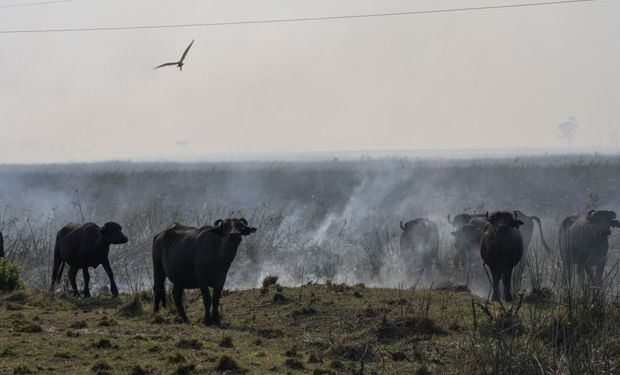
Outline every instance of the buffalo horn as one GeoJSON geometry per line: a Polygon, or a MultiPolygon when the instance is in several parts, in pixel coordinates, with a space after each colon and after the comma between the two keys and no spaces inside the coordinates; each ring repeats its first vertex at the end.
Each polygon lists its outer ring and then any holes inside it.
{"type": "Polygon", "coordinates": [[[400,228],[404,231],[405,230],[405,226],[403,224],[402,219],[400,222],[400,228]]]}
{"type": "Polygon", "coordinates": [[[214,226],[216,227],[220,226],[223,220],[219,219],[215,221],[214,226]]]}
{"type": "Polygon", "coordinates": [[[513,211],[514,219],[517,219],[518,217],[518,215],[516,211],[513,211]]]}
{"type": "Polygon", "coordinates": [[[452,222],[450,216],[448,213],[447,219],[448,223],[452,225],[455,225],[453,220],[452,222]]]}
{"type": "Polygon", "coordinates": [[[247,220],[245,218],[241,218],[239,219],[243,224],[243,225],[247,226],[248,224],[247,220]]]}
{"type": "Polygon", "coordinates": [[[590,210],[589,212],[588,210],[587,217],[590,218],[593,213],[597,211],[595,210],[590,210]]]}

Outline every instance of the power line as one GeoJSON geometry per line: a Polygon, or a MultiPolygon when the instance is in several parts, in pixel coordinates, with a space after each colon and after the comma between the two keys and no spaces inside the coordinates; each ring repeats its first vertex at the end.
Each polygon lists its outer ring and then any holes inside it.
{"type": "Polygon", "coordinates": [[[50,0],[46,1],[41,1],[29,3],[14,4],[0,5],[0,8],[10,8],[25,7],[43,5],[47,5],[51,4],[62,3],[79,1],[81,0],[50,0]]]}
{"type": "MultiPolygon", "coordinates": [[[[201,23],[179,24],[155,25],[121,26],[103,27],[79,28],[49,29],[2,30],[0,30],[0,34],[50,33],[65,32],[113,31],[126,30],[160,29],[177,28],[190,28],[223,26],[261,24],[284,23],[354,19],[385,17],[428,14],[491,10],[495,9],[546,6],[562,4],[592,2],[599,0],[563,0],[561,1],[553,1],[530,3],[502,5],[456,8],[441,9],[401,12],[332,16],[313,17],[282,19],[238,21],[201,23]]],[[[58,1],[78,1],[76,0],[55,0],[58,1]]]]}

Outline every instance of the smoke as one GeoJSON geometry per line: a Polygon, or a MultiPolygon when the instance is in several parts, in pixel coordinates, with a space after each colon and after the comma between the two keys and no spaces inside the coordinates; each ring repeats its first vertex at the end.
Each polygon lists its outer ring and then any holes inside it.
{"type": "MultiPolygon", "coordinates": [[[[119,285],[124,291],[147,289],[152,286],[151,247],[153,236],[173,222],[201,226],[227,216],[244,216],[259,231],[244,239],[229,274],[227,288],[248,288],[258,286],[262,278],[270,274],[278,275],[281,283],[291,285],[328,280],[388,287],[419,285],[427,286],[447,283],[468,284],[485,296],[487,284],[481,265],[474,270],[451,269],[452,244],[451,227],[446,221],[447,214],[504,209],[516,209],[541,217],[547,240],[554,243],[559,222],[566,216],[590,208],[618,209],[620,202],[616,181],[608,176],[620,175],[620,158],[596,156],[542,157],[511,159],[448,160],[390,158],[354,160],[210,163],[109,163],[33,166],[0,166],[0,229],[4,234],[8,258],[22,263],[22,274],[31,286],[44,287],[50,277],[53,243],[56,231],[68,222],[92,221],[101,224],[107,221],[119,222],[130,239],[129,244],[113,247],[110,254],[119,285]],[[414,264],[416,258],[401,253],[399,221],[425,217],[436,222],[441,232],[440,264],[430,270],[414,264]]],[[[100,285],[108,284],[104,272],[96,271],[93,280],[100,285]]],[[[617,247],[612,235],[612,250],[617,247]]]]}

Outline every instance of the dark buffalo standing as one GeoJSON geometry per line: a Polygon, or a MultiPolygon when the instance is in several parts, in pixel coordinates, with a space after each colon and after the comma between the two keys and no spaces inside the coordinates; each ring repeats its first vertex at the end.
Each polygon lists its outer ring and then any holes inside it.
{"type": "Polygon", "coordinates": [[[454,245],[455,249],[454,264],[457,268],[469,269],[475,261],[479,261],[479,251],[484,229],[488,223],[485,218],[474,217],[468,222],[458,227],[455,231],[451,232],[454,237],[454,245]]]}
{"type": "Polygon", "coordinates": [[[420,264],[425,268],[431,268],[439,253],[439,234],[437,226],[433,221],[427,219],[420,218],[408,221],[404,225],[401,220],[400,225],[402,232],[400,239],[400,248],[404,258],[407,260],[407,264],[414,262],[420,264]]]}
{"type": "Polygon", "coordinates": [[[95,268],[102,265],[110,280],[110,289],[113,296],[118,296],[118,291],[108,257],[110,245],[127,243],[128,239],[122,232],[122,227],[114,222],[108,222],[102,228],[93,223],[77,224],[67,224],[57,233],[54,254],[54,260],[52,280],[50,291],[54,289],[55,284],[60,282],[65,262],[69,267],[69,278],[74,294],[78,295],[76,276],[79,269],[83,270],[84,284],[84,297],[90,296],[89,285],[90,276],[88,271],[89,267],[95,268]]]}
{"type": "Polygon", "coordinates": [[[491,216],[487,216],[488,223],[485,227],[481,243],[480,253],[483,261],[491,271],[492,284],[493,288],[493,300],[499,300],[499,281],[502,280],[504,287],[503,294],[506,301],[512,301],[511,286],[511,277],[513,269],[519,262],[523,254],[523,240],[518,226],[524,225],[522,221],[517,219],[517,213],[512,214],[508,212],[495,212],[491,216]]]}
{"type": "Polygon", "coordinates": [[[584,273],[588,274],[589,278],[598,286],[602,285],[604,269],[606,264],[609,246],[608,241],[612,227],[620,227],[620,223],[617,219],[614,211],[598,211],[592,210],[586,215],[575,215],[567,217],[561,224],[559,236],[560,254],[563,262],[566,280],[570,285],[575,267],[580,285],[584,283],[584,273]],[[594,266],[596,274],[591,274],[594,266]]]}
{"type": "Polygon", "coordinates": [[[160,301],[165,306],[165,281],[166,277],[173,282],[173,297],[181,321],[188,322],[182,302],[183,293],[184,289],[191,289],[200,288],[205,310],[204,323],[209,325],[214,323],[219,325],[220,319],[218,307],[228,270],[235,257],[243,236],[256,232],[256,228],[250,227],[245,219],[235,219],[217,220],[213,226],[207,226],[200,228],[186,226],[176,223],[155,236],[153,244],[154,294],[154,311],[158,311],[160,301]],[[209,287],[213,288],[213,297],[212,301],[209,291],[209,287]],[[212,315],[210,310],[212,302],[212,315]]]}
{"type": "Polygon", "coordinates": [[[2,233],[0,231],[0,258],[4,258],[5,254],[4,253],[4,241],[2,233]]]}
{"type": "MultiPolygon", "coordinates": [[[[452,234],[455,238],[455,262],[458,266],[465,267],[470,265],[469,260],[473,260],[479,248],[484,229],[487,223],[485,214],[469,214],[463,213],[455,216],[452,221],[448,215],[448,222],[454,226],[456,230],[452,234]]],[[[549,255],[551,251],[545,240],[540,219],[536,216],[529,216],[518,210],[514,211],[517,219],[524,223],[519,229],[522,237],[524,250],[528,249],[532,239],[534,230],[534,224],[537,223],[542,245],[549,255]]],[[[525,268],[526,262],[520,262],[515,269],[515,279],[520,281],[525,268]]]]}

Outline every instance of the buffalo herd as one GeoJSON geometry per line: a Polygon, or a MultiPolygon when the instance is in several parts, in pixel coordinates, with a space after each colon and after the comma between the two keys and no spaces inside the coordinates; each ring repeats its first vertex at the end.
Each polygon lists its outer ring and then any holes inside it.
{"type": "MultiPolygon", "coordinates": [[[[165,282],[167,278],[172,284],[172,293],[179,319],[184,322],[188,321],[183,305],[183,290],[200,288],[205,310],[203,322],[208,325],[220,323],[219,303],[227,275],[243,237],[257,231],[243,218],[229,218],[198,228],[175,223],[154,236],[152,251],[154,286],[154,312],[158,311],[161,304],[166,307],[165,282]]],[[[551,250],[544,238],[540,220],[537,216],[529,216],[520,211],[499,211],[494,213],[472,214],[461,213],[447,220],[453,226],[454,250],[453,264],[457,267],[468,268],[482,261],[492,286],[493,300],[500,300],[499,284],[503,284],[503,299],[512,301],[511,284],[512,274],[522,272],[525,257],[534,232],[534,224],[538,226],[542,245],[550,256],[551,250]]],[[[60,281],[66,263],[69,268],[68,274],[73,294],[79,295],[76,280],[77,273],[81,268],[84,280],[83,297],[89,297],[89,269],[102,265],[109,278],[111,295],[118,296],[118,291],[109,260],[110,245],[127,243],[128,239],[117,222],[109,222],[100,227],[96,223],[68,224],[58,231],[54,251],[51,292],[60,281]]],[[[608,238],[611,234],[611,228],[620,227],[620,222],[613,211],[592,210],[585,214],[569,216],[561,224],[559,232],[559,247],[566,282],[570,282],[575,272],[581,284],[587,278],[598,286],[602,285],[609,247],[608,238]]],[[[426,218],[419,218],[401,223],[400,250],[406,264],[416,264],[429,269],[437,264],[440,244],[439,230],[436,223],[426,218]]],[[[0,232],[0,257],[4,257],[4,240],[0,232]]]]}
{"type": "MultiPolygon", "coordinates": [[[[216,220],[213,226],[208,225],[198,228],[174,223],[154,237],[152,250],[154,285],[154,312],[158,311],[160,303],[166,306],[165,289],[165,281],[167,277],[173,284],[173,297],[179,318],[182,322],[189,322],[182,303],[183,289],[201,289],[205,312],[203,323],[208,324],[220,324],[219,303],[228,271],[243,237],[256,232],[256,228],[249,226],[245,218],[216,220]],[[209,287],[213,289],[213,296],[210,296],[209,287]]],[[[113,296],[119,296],[108,256],[111,245],[128,243],[128,239],[117,222],[109,222],[101,227],[94,223],[76,224],[67,224],[57,233],[55,245],[51,287],[50,291],[54,290],[56,284],[60,282],[65,263],[69,266],[69,278],[74,296],[79,294],[76,281],[77,272],[81,269],[84,277],[84,297],[90,296],[89,283],[90,277],[88,269],[102,265],[110,280],[110,291],[113,296]]]]}
{"type": "MultiPolygon", "coordinates": [[[[543,235],[540,219],[535,216],[529,216],[520,211],[499,211],[494,213],[474,214],[463,213],[446,219],[455,229],[450,233],[454,238],[454,265],[458,268],[468,269],[481,262],[490,273],[489,278],[492,285],[493,299],[499,300],[499,282],[503,283],[503,298],[508,301],[512,300],[511,285],[512,275],[516,273],[520,277],[525,268],[527,250],[532,240],[535,223],[538,227],[542,246],[550,257],[552,252],[543,235]]],[[[575,271],[581,286],[587,278],[596,286],[603,284],[603,272],[606,265],[609,245],[608,238],[611,234],[611,228],[620,226],[614,211],[592,210],[585,215],[574,215],[567,218],[561,224],[559,234],[559,247],[563,265],[565,282],[570,286],[575,271]]],[[[437,225],[428,219],[416,219],[399,224],[402,230],[400,241],[401,252],[405,258],[415,257],[418,263],[424,268],[432,266],[438,256],[439,241],[437,225]]]]}

